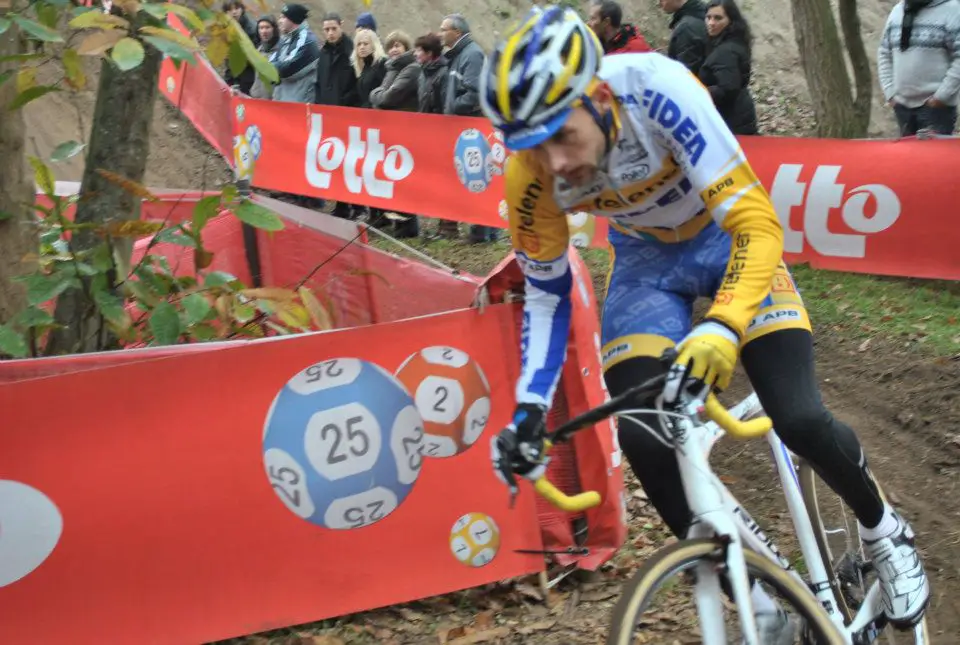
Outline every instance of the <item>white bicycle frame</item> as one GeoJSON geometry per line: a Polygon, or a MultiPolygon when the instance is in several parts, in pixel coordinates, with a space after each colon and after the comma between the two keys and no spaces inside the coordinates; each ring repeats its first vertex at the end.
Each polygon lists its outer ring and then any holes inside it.
{"type": "MultiPolygon", "coordinates": [[[[687,500],[694,518],[687,538],[720,538],[729,541],[726,553],[726,570],[745,641],[753,645],[759,644],[743,550],[744,546],[764,556],[796,577],[818,600],[847,642],[852,645],[854,635],[873,623],[882,613],[879,588],[876,582],[871,585],[857,614],[849,626],[845,626],[836,595],[820,554],[812,525],[803,500],[796,468],[792,455],[773,430],[766,435],[809,576],[809,585],[780,554],[776,547],[711,469],[709,459],[712,448],[725,433],[712,421],[697,425],[686,415],[675,414],[678,429],[673,435],[670,447],[675,449],[687,500]]],[[[704,645],[723,645],[726,641],[719,574],[714,566],[702,563],[697,570],[695,594],[704,645]]],[[[764,414],[756,394],[752,394],[729,410],[737,420],[764,414]]],[[[653,412],[650,410],[625,410],[615,415],[629,418],[642,427],[647,427],[630,414],[653,412]]],[[[925,642],[923,629],[919,625],[914,631],[917,644],[925,642]]],[[[696,411],[701,404],[695,401],[690,404],[690,412],[696,411]]],[[[666,438],[650,430],[660,440],[666,442],[666,438]]],[[[866,641],[871,642],[879,634],[871,634],[866,641]]]]}

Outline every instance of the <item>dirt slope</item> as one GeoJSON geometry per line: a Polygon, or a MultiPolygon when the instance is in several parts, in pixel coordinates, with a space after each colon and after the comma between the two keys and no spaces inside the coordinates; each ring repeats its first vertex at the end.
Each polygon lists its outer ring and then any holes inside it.
{"type": "MultiPolygon", "coordinates": [[[[203,185],[214,186],[231,179],[232,175],[221,158],[166,99],[158,95],[155,106],[145,184],[149,186],[167,188],[199,188],[203,185]]],[[[58,144],[70,140],[87,141],[93,117],[99,68],[99,60],[85,59],[84,68],[88,80],[86,88],[79,92],[52,92],[25,106],[28,142],[28,152],[46,159],[58,144]]],[[[81,181],[85,156],[81,153],[68,161],[52,166],[58,181],[81,181]]],[[[56,82],[60,77],[60,71],[50,64],[38,73],[38,83],[56,82]]]]}

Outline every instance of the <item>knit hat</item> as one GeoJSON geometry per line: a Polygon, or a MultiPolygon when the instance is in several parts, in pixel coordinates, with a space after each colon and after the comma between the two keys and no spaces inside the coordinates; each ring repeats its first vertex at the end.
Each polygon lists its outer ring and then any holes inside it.
{"type": "Polygon", "coordinates": [[[306,19],[309,12],[308,8],[300,4],[286,4],[281,10],[281,14],[292,22],[298,25],[303,23],[306,19]]]}
{"type": "Polygon", "coordinates": [[[377,28],[376,22],[371,12],[365,12],[358,15],[356,22],[356,28],[362,28],[369,29],[376,32],[377,28]]]}

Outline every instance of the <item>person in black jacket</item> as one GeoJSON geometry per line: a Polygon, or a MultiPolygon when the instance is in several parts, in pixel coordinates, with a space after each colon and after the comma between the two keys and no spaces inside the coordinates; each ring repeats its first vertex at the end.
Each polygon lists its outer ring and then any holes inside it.
{"type": "Polygon", "coordinates": [[[356,31],[354,38],[354,51],[351,57],[351,64],[357,77],[357,84],[358,106],[362,108],[373,108],[370,99],[371,92],[381,86],[386,73],[386,65],[387,57],[377,33],[369,29],[361,28],[356,31]]]}
{"type": "Polygon", "coordinates": [[[416,112],[418,108],[418,91],[421,68],[414,53],[412,39],[402,31],[394,31],[386,39],[385,46],[389,59],[386,64],[387,73],[380,87],[371,92],[370,101],[374,108],[380,109],[416,112]]]}
{"type": "Polygon", "coordinates": [[[447,83],[447,61],[443,54],[443,45],[438,35],[430,33],[417,38],[414,44],[414,50],[417,60],[421,64],[422,73],[419,78],[418,95],[418,111],[422,113],[437,114],[443,114],[445,105],[445,90],[447,83]]]}
{"type": "Polygon", "coordinates": [[[707,35],[704,21],[705,17],[705,8],[701,0],[659,0],[661,9],[672,16],[669,26],[671,30],[671,34],[668,46],[668,57],[684,64],[693,74],[697,75],[706,55],[707,35]]]}
{"type": "MultiPolygon", "coordinates": [[[[238,0],[227,0],[222,6],[224,13],[236,20],[256,48],[261,44],[256,24],[246,12],[244,4],[238,0]]],[[[248,95],[256,78],[256,73],[252,65],[247,63],[242,71],[236,75],[232,73],[229,63],[226,63],[223,75],[224,80],[233,91],[248,95]]]]}
{"type": "Polygon", "coordinates": [[[354,47],[352,40],[342,31],[342,19],[337,13],[329,13],[324,16],[322,25],[325,39],[318,58],[315,104],[354,107],[359,105],[357,90],[357,77],[350,60],[354,47]]]}
{"type": "Polygon", "coordinates": [[[751,51],[752,37],[749,26],[734,0],[710,0],[706,15],[706,27],[709,37],[707,57],[700,69],[699,78],[709,91],[716,107],[733,133],[740,135],[757,135],[757,119],[754,103],[749,88],[751,77],[751,51]]]}

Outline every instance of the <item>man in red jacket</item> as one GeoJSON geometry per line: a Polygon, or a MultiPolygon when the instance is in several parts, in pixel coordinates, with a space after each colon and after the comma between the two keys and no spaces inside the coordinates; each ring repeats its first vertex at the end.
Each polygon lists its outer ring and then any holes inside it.
{"type": "Polygon", "coordinates": [[[622,8],[618,3],[611,0],[592,3],[587,24],[598,37],[603,45],[606,54],[647,52],[653,51],[644,38],[634,26],[629,24],[622,24],[622,8]]]}

